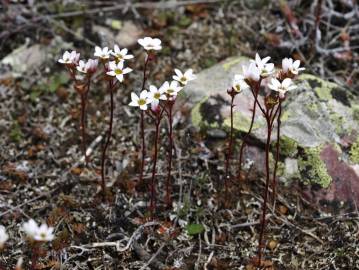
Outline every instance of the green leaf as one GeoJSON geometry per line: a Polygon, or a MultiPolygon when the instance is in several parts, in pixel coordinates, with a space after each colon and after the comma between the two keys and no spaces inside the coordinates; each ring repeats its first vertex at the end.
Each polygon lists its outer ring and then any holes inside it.
{"type": "Polygon", "coordinates": [[[66,84],[69,80],[69,76],[64,72],[60,72],[62,73],[55,74],[51,79],[49,86],[49,91],[52,93],[56,91],[59,87],[66,84]]]}
{"type": "Polygon", "coordinates": [[[196,235],[202,233],[204,230],[204,228],[202,224],[188,224],[186,227],[186,228],[188,235],[196,235]]]}

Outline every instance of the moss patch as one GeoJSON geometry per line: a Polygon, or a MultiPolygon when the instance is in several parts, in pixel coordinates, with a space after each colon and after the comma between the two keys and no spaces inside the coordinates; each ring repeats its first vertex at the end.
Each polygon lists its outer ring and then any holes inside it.
{"type": "Polygon", "coordinates": [[[322,147],[321,146],[313,148],[306,148],[304,151],[304,155],[298,159],[298,165],[301,176],[304,178],[304,184],[317,184],[324,188],[328,188],[332,180],[330,176],[327,171],[325,163],[320,159],[320,154],[322,147]]]}
{"type": "Polygon", "coordinates": [[[359,137],[358,137],[355,143],[351,146],[350,153],[350,160],[354,163],[355,163],[359,164],[359,137]]]}

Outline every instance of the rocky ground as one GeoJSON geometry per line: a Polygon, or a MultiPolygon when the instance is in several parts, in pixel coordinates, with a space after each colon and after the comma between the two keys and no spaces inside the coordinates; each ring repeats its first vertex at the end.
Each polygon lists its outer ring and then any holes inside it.
{"type": "MultiPolygon", "coordinates": [[[[223,171],[228,127],[229,99],[225,91],[232,75],[258,50],[262,55],[270,54],[275,62],[286,56],[302,59],[307,72],[298,78],[298,89],[284,104],[279,192],[276,206],[270,208],[266,233],[267,243],[265,269],[359,269],[358,230],[359,177],[358,104],[357,64],[358,58],[357,38],[358,14],[351,1],[325,1],[320,11],[312,1],[263,1],[202,1],[213,2],[193,5],[140,3],[132,6],[112,2],[79,4],[75,1],[38,1],[31,5],[23,3],[4,4],[1,8],[1,25],[0,124],[1,128],[0,177],[0,222],[8,229],[10,239],[0,257],[0,269],[13,269],[18,259],[23,256],[25,269],[29,268],[31,253],[19,229],[19,225],[31,217],[55,227],[56,239],[47,247],[36,269],[255,269],[251,260],[256,254],[263,187],[263,128],[260,116],[246,151],[246,168],[239,182],[232,183],[227,197],[223,192],[223,171]],[[164,48],[150,67],[149,83],[159,85],[171,76],[174,66],[183,69],[192,68],[199,74],[198,79],[187,87],[176,108],[175,123],[175,150],[173,196],[173,209],[165,209],[163,201],[166,169],[167,125],[163,124],[158,172],[158,206],[156,219],[150,221],[147,209],[148,196],[146,187],[137,183],[140,152],[138,112],[128,107],[130,91],[140,88],[144,55],[136,43],[138,38],[146,35],[157,36],[163,40],[164,48]],[[94,149],[88,167],[84,166],[81,156],[79,129],[79,101],[64,70],[55,63],[65,49],[74,48],[87,57],[92,56],[94,44],[110,46],[114,43],[128,47],[136,57],[130,66],[135,70],[115,95],[115,125],[107,165],[108,202],[103,203],[100,194],[100,157],[109,114],[109,97],[100,81],[90,91],[88,111],[88,143],[94,149]],[[318,11],[320,15],[320,39],[313,29],[318,11]]],[[[235,121],[237,143],[231,171],[236,176],[240,141],[249,124],[249,107],[252,101],[249,94],[243,93],[237,98],[235,121]]],[[[148,121],[145,140],[152,141],[154,134],[153,125],[148,121]]],[[[151,161],[148,157],[145,178],[149,180],[151,161]]],[[[150,145],[148,150],[149,158],[154,148],[150,145]]]]}

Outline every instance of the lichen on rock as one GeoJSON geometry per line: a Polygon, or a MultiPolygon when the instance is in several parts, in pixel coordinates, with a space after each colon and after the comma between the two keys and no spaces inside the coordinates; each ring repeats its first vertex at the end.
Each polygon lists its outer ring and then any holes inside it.
{"type": "Polygon", "coordinates": [[[317,184],[324,188],[328,188],[333,180],[328,173],[325,163],[321,160],[320,154],[323,146],[318,146],[320,147],[306,148],[304,150],[304,154],[298,160],[298,165],[300,173],[302,177],[302,181],[306,184],[317,184]]]}
{"type": "Polygon", "coordinates": [[[352,145],[350,149],[350,160],[354,163],[359,164],[359,136],[357,139],[352,145]]]}

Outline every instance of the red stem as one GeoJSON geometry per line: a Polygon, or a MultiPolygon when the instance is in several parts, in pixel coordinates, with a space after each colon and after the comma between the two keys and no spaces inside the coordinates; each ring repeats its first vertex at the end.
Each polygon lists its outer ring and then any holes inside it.
{"type": "Polygon", "coordinates": [[[230,160],[232,155],[233,141],[233,116],[234,100],[235,96],[233,93],[231,96],[231,102],[230,117],[231,121],[230,128],[230,134],[228,146],[228,150],[225,165],[225,177],[224,181],[226,196],[228,193],[228,186],[229,172],[229,168],[230,160]]]}
{"type": "Polygon", "coordinates": [[[159,128],[160,124],[161,116],[159,113],[157,116],[156,123],[155,140],[154,144],[155,146],[155,150],[153,158],[153,162],[152,173],[150,189],[151,194],[150,199],[150,208],[151,216],[153,219],[155,208],[156,210],[156,196],[155,179],[157,162],[158,154],[158,148],[159,132],[159,128]]]}
{"type": "Polygon", "coordinates": [[[264,193],[263,198],[262,214],[260,224],[261,225],[259,238],[258,247],[258,264],[260,267],[261,263],[262,254],[264,233],[266,225],[266,216],[267,206],[268,194],[270,178],[269,163],[269,153],[271,134],[271,128],[269,115],[268,114],[264,117],[266,117],[267,125],[267,137],[265,149],[265,156],[266,176],[266,180],[264,193]]]}
{"type": "MultiPolygon", "coordinates": [[[[139,184],[142,184],[143,180],[143,178],[145,162],[146,149],[144,131],[144,111],[141,111],[140,128],[141,137],[142,141],[142,149],[141,168],[139,180],[139,184]]],[[[144,65],[143,77],[143,81],[141,90],[144,90],[146,81],[147,81],[147,77],[146,72],[148,63],[150,60],[149,54],[148,56],[147,54],[144,65]]]]}
{"type": "Polygon", "coordinates": [[[278,165],[279,158],[280,152],[280,134],[281,118],[282,108],[281,99],[279,102],[279,108],[277,120],[277,132],[276,149],[276,153],[274,169],[273,173],[272,188],[272,199],[273,205],[275,204],[276,194],[276,177],[278,165]]]}
{"type": "Polygon", "coordinates": [[[101,183],[103,195],[103,199],[107,198],[106,197],[106,193],[105,174],[105,166],[106,152],[111,140],[113,124],[114,101],[113,94],[113,83],[112,78],[109,82],[110,100],[110,116],[109,127],[106,141],[105,145],[103,149],[102,155],[101,166],[101,183]]]}
{"type": "Polygon", "coordinates": [[[142,145],[142,152],[141,165],[141,169],[139,183],[142,183],[143,179],[144,170],[145,160],[146,151],[145,147],[145,143],[144,126],[144,112],[145,111],[141,110],[140,128],[140,129],[142,145]]]}
{"type": "Polygon", "coordinates": [[[169,108],[168,112],[169,126],[169,150],[168,171],[166,183],[166,204],[168,208],[171,207],[171,198],[170,194],[171,184],[171,172],[172,168],[173,148],[173,118],[172,111],[174,103],[175,102],[170,101],[168,102],[169,108]]]}

